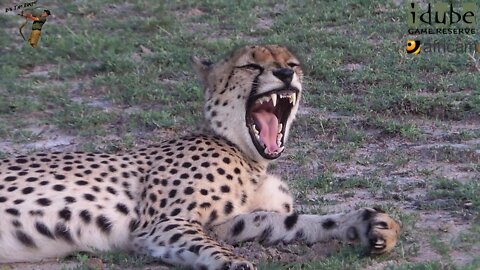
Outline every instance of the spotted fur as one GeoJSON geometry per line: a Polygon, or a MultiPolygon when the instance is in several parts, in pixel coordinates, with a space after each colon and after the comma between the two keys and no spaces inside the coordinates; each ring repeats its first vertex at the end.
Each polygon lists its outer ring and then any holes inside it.
{"type": "Polygon", "coordinates": [[[376,253],[384,253],[393,249],[399,234],[399,225],[385,213],[367,208],[347,213],[322,216],[314,215],[300,215],[293,212],[293,200],[286,185],[277,177],[266,172],[269,161],[278,157],[283,149],[263,153],[262,144],[254,141],[252,123],[248,123],[249,104],[270,93],[295,93],[297,99],[283,100],[278,118],[283,123],[283,136],[278,142],[278,146],[286,144],[290,126],[295,116],[301,95],[303,74],[298,60],[284,46],[245,46],[216,64],[194,58],[194,66],[205,89],[205,114],[213,135],[195,135],[174,139],[121,154],[110,154],[75,152],[70,153],[54,152],[8,158],[0,161],[0,263],[32,261],[64,256],[73,252],[122,249],[152,256],[166,263],[200,269],[256,269],[255,265],[236,255],[217,241],[222,240],[233,244],[245,241],[258,241],[265,244],[288,243],[295,241],[315,242],[335,238],[347,241],[359,241],[376,253]]]}

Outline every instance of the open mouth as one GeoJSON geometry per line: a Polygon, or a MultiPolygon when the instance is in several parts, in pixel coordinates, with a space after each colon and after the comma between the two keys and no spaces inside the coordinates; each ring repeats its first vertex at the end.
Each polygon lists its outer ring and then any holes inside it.
{"type": "Polygon", "coordinates": [[[284,140],[286,127],[286,123],[291,112],[297,101],[299,90],[295,88],[284,88],[270,91],[261,95],[251,97],[247,103],[246,121],[252,141],[259,153],[266,159],[275,159],[280,156],[284,149],[284,140]]]}

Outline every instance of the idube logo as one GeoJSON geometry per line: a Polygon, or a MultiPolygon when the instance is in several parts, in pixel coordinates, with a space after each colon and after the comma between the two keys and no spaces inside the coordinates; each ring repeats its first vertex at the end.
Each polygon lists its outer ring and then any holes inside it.
{"type": "Polygon", "coordinates": [[[476,33],[476,26],[477,22],[476,15],[478,12],[478,8],[476,3],[464,3],[460,4],[448,3],[436,3],[434,4],[428,3],[426,8],[421,8],[419,4],[413,2],[408,4],[407,21],[409,28],[408,33],[413,35],[426,34],[463,34],[472,35],[476,33]]]}

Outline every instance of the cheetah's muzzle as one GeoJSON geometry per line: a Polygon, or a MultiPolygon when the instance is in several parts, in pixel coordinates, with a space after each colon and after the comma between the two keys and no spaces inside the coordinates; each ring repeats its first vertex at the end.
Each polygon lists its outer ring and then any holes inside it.
{"type": "Polygon", "coordinates": [[[287,121],[293,108],[297,101],[299,90],[295,88],[281,89],[276,89],[263,94],[251,97],[247,103],[247,109],[246,122],[252,140],[258,152],[266,159],[275,159],[280,156],[284,149],[284,140],[287,121]]]}

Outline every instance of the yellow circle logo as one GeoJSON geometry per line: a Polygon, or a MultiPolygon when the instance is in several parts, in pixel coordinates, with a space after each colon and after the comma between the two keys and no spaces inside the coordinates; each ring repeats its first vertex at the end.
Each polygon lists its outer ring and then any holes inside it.
{"type": "Polygon", "coordinates": [[[406,50],[408,54],[419,54],[421,50],[421,42],[417,40],[407,40],[407,43],[406,50]]]}

